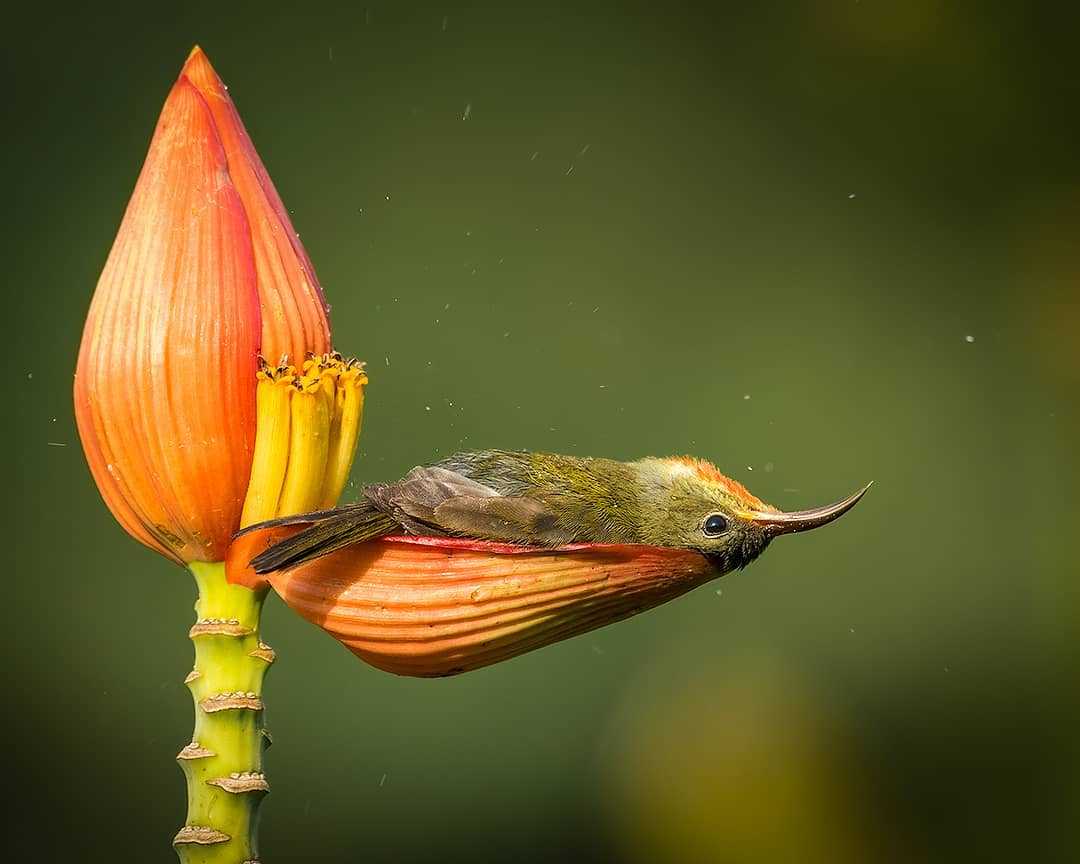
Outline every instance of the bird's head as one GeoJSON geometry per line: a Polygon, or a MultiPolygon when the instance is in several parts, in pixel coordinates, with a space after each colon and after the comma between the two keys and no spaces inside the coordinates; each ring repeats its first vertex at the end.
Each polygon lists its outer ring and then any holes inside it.
{"type": "Polygon", "coordinates": [[[641,460],[637,465],[645,499],[643,533],[648,543],[661,546],[685,548],[702,553],[722,573],[744,567],[761,554],[775,536],[809,530],[831,522],[852,508],[866,492],[870,484],[847,498],[825,507],[785,513],[757,498],[741,484],[723,474],[709,462],[691,457],[641,460]]]}

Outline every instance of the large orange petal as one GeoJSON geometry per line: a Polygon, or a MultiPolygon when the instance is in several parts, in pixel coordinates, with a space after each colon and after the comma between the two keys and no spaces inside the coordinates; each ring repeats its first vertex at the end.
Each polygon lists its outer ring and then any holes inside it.
{"type": "MultiPolygon", "coordinates": [[[[718,575],[705,558],[693,552],[642,546],[578,546],[547,550],[448,539],[399,537],[355,545],[303,565],[268,575],[272,586],[291,608],[332,635],[369,664],[397,674],[427,677],[449,675],[485,666],[627,617],[673,598],[718,575]]],[[[248,540],[257,549],[265,548],[267,538],[248,540]]]]}
{"type": "Polygon", "coordinates": [[[226,155],[205,98],[182,76],[165,103],[142,171],[94,295],[86,323],[76,371],[74,398],[79,431],[92,473],[108,506],[124,527],[141,542],[178,561],[221,560],[237,526],[248,478],[254,434],[254,381],[261,326],[254,257],[244,206],[230,179],[226,155]]]}
{"type": "Polygon", "coordinates": [[[330,349],[330,332],[325,299],[311,262],[293,226],[286,210],[247,132],[225,87],[201,49],[197,47],[190,54],[182,73],[199,91],[209,106],[227,158],[229,172],[248,216],[252,238],[262,311],[261,354],[274,364],[286,353],[294,364],[301,364],[307,352],[322,354],[330,349]]]}

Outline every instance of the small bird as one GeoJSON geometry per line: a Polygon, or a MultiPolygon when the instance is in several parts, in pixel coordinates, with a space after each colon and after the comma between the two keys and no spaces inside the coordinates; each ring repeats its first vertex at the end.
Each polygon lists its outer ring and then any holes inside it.
{"type": "Polygon", "coordinates": [[[259,575],[291,567],[351,545],[391,535],[409,535],[462,538],[540,548],[614,544],[662,547],[700,552],[720,575],[745,566],[758,557],[776,535],[805,531],[831,522],[855,506],[870,486],[826,507],[785,513],[765,503],[707,461],[692,457],[646,458],[630,462],[530,452],[485,450],[460,453],[428,466],[415,467],[399,482],[364,486],[359,501],[343,507],[260,523],[240,533],[277,525],[309,525],[305,529],[252,557],[250,565],[259,575]]]}

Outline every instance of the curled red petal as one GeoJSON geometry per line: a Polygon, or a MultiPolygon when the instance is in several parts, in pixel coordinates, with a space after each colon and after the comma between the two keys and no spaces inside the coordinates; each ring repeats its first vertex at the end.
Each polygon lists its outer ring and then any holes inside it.
{"type": "MultiPolygon", "coordinates": [[[[689,551],[643,546],[603,545],[540,549],[444,538],[394,537],[348,547],[316,560],[268,576],[269,582],[290,607],[337,639],[366,662],[393,673],[425,677],[450,675],[488,665],[627,617],[673,598],[718,575],[703,556],[689,551]]],[[[249,541],[260,551],[268,545],[268,537],[249,541]]]]}

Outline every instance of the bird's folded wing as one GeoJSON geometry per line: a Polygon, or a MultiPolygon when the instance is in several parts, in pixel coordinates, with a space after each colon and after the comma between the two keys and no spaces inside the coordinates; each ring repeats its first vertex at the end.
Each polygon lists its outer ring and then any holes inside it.
{"type": "Polygon", "coordinates": [[[555,515],[543,502],[533,498],[501,495],[491,487],[451,470],[437,466],[414,468],[398,483],[369,487],[364,495],[378,507],[400,522],[410,534],[440,534],[545,546],[561,545],[571,541],[569,534],[558,527],[555,515]]]}

